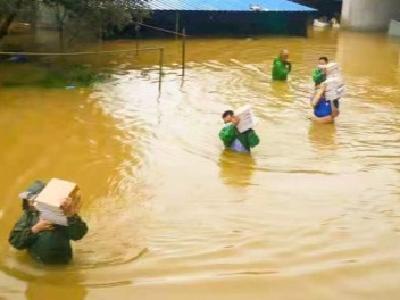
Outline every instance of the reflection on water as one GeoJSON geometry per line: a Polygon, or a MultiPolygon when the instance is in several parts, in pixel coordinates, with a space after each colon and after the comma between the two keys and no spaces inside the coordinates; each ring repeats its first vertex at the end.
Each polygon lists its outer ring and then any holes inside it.
{"type": "Polygon", "coordinates": [[[255,169],[256,165],[256,161],[251,155],[247,154],[239,154],[229,150],[226,150],[221,153],[219,161],[220,173],[221,178],[226,184],[236,186],[246,186],[252,183],[251,178],[255,169]]]}
{"type": "Polygon", "coordinates": [[[332,150],[337,149],[336,138],[336,128],[335,124],[325,124],[325,126],[321,126],[321,125],[314,122],[310,122],[309,135],[309,139],[311,144],[317,149],[321,150],[328,149],[332,150]]]}
{"type": "Polygon", "coordinates": [[[35,277],[32,281],[28,281],[25,293],[25,298],[28,300],[55,299],[59,299],[60,295],[64,294],[68,299],[81,300],[85,299],[87,294],[86,287],[82,284],[82,279],[79,273],[75,272],[70,272],[69,273],[67,269],[65,272],[59,272],[57,273],[49,271],[46,275],[35,277]]]}
{"type": "MultiPolygon", "coordinates": [[[[191,39],[188,44],[188,67],[185,79],[180,76],[180,41],[148,40],[142,46],[165,46],[166,64],[161,95],[158,90],[157,55],[152,53],[103,59],[108,63],[113,60],[121,68],[109,81],[97,84],[91,89],[70,90],[29,88],[0,90],[0,125],[2,132],[0,143],[0,193],[3,199],[0,203],[0,299],[36,299],[44,295],[50,299],[106,299],[131,297],[141,299],[363,299],[397,299],[399,294],[400,264],[398,258],[400,247],[400,159],[399,155],[400,127],[399,43],[384,36],[326,31],[312,33],[310,39],[275,37],[248,39],[191,39]],[[78,182],[85,196],[82,215],[89,224],[90,232],[84,240],[74,244],[75,254],[74,264],[66,268],[47,269],[33,264],[25,254],[14,251],[7,244],[8,232],[22,211],[16,195],[35,179],[47,179],[56,175],[78,182]],[[317,59],[322,54],[341,63],[348,93],[341,103],[341,116],[334,125],[314,124],[307,119],[313,86],[310,76],[317,59]],[[218,137],[222,111],[250,103],[260,121],[256,129],[262,142],[249,156],[225,151],[218,137]],[[294,68],[289,83],[271,83],[271,61],[283,47],[290,49],[294,68]]],[[[124,49],[135,46],[129,40],[104,43],[104,49],[124,49]]],[[[12,66],[7,66],[7,73],[15,72],[12,66]]]]}

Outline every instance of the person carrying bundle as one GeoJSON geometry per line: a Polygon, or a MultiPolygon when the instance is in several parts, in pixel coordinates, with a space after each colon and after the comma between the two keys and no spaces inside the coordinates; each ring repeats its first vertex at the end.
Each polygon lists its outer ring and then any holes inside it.
{"type": "Polygon", "coordinates": [[[23,202],[23,214],[13,228],[9,236],[9,242],[16,250],[27,250],[31,257],[40,263],[53,265],[56,264],[68,264],[71,260],[73,255],[70,240],[76,241],[81,240],[88,231],[88,228],[84,221],[78,216],[80,197],[80,190],[75,184],[53,178],[47,185],[40,181],[36,181],[24,192],[19,195],[23,202]],[[49,206],[56,204],[53,212],[49,206]],[[49,205],[47,211],[44,209],[45,205],[49,205]],[[58,210],[63,213],[60,216],[58,210]]]}
{"type": "Polygon", "coordinates": [[[339,101],[343,94],[344,90],[343,81],[341,77],[338,65],[334,63],[328,64],[328,59],[322,56],[319,60],[319,67],[313,71],[313,78],[316,88],[315,93],[311,101],[311,105],[314,109],[314,120],[321,123],[332,123],[336,117],[338,117],[340,113],[339,108],[339,101]]]}
{"type": "MultiPolygon", "coordinates": [[[[312,74],[313,80],[316,85],[327,80],[327,70],[329,61],[327,57],[320,57],[318,61],[318,68],[314,69],[312,74]]],[[[338,117],[340,113],[339,108],[340,110],[340,105],[339,100],[341,99],[337,98],[339,99],[333,99],[332,102],[333,106],[332,107],[332,113],[334,117],[338,117]]],[[[333,65],[335,69],[335,72],[337,72],[333,75],[337,77],[341,75],[338,72],[337,65],[335,64],[331,64],[331,69],[333,65]]],[[[340,77],[339,79],[338,80],[337,78],[332,80],[337,81],[342,81],[340,77]]]]}
{"type": "Polygon", "coordinates": [[[222,116],[225,125],[224,126],[219,133],[219,138],[224,144],[226,148],[235,151],[235,152],[250,153],[252,148],[256,147],[260,141],[258,136],[255,131],[251,128],[253,120],[252,120],[250,108],[248,107],[244,107],[242,116],[243,120],[238,116],[235,116],[234,111],[230,110],[225,111],[222,116]]]}

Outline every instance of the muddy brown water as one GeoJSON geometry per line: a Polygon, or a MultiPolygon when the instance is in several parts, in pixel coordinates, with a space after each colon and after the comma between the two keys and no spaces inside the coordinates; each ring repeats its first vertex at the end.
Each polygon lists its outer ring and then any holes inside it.
{"type": "MultiPolygon", "coordinates": [[[[110,80],[85,89],[45,89],[29,86],[0,89],[0,219],[0,299],[292,299],[399,299],[400,291],[400,62],[399,42],[383,35],[314,31],[308,39],[271,37],[251,39],[201,39],[188,41],[188,66],[184,80],[179,74],[179,42],[174,40],[146,41],[141,47],[162,46],[166,48],[166,63],[161,94],[158,90],[157,57],[156,53],[112,58],[122,68],[110,80]],[[68,267],[52,268],[37,266],[26,254],[13,251],[7,243],[8,232],[22,211],[16,195],[35,178],[48,179],[57,176],[78,182],[85,197],[81,214],[90,225],[90,232],[83,241],[74,244],[75,261],[68,267]],[[310,74],[320,54],[340,62],[346,82],[347,92],[342,102],[342,114],[335,125],[314,125],[308,119],[308,102],[312,89],[310,74]],[[216,134],[222,125],[220,115],[223,110],[250,103],[260,121],[256,128],[262,141],[251,157],[224,152],[216,134]],[[290,48],[294,69],[289,83],[272,83],[270,77],[271,61],[281,48],[290,48]]],[[[135,42],[115,41],[103,44],[105,49],[122,49],[135,47],[135,42]]],[[[13,73],[15,67],[9,66],[0,72],[13,73]]]]}

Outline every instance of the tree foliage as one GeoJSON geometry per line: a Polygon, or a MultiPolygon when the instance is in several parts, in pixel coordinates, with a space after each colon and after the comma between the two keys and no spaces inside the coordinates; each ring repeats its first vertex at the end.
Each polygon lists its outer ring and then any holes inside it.
{"type": "Polygon", "coordinates": [[[0,0],[0,39],[9,33],[8,32],[10,26],[17,16],[22,9],[23,7],[30,6],[29,2],[25,0],[0,0]]]}
{"type": "Polygon", "coordinates": [[[20,5],[18,5],[18,2],[20,1],[1,0],[0,1],[0,19],[1,19],[10,14],[15,13],[18,11],[20,5]]]}
{"type": "Polygon", "coordinates": [[[111,28],[116,28],[121,29],[135,19],[140,19],[144,16],[146,8],[147,0],[75,0],[43,0],[44,4],[55,9],[57,22],[59,22],[59,25],[63,26],[67,20],[72,23],[80,23],[84,22],[88,23],[93,27],[95,25],[100,27],[104,35],[111,28]]]}
{"type": "Polygon", "coordinates": [[[17,16],[34,14],[33,10],[40,6],[44,6],[50,9],[54,14],[60,36],[60,44],[64,42],[65,37],[64,34],[66,29],[73,31],[72,34],[77,36],[82,29],[90,30],[101,37],[107,36],[129,24],[137,20],[141,20],[147,13],[147,4],[148,0],[0,0],[0,38],[8,32],[8,28],[17,16]],[[40,4],[34,6],[32,3],[40,4]]]}

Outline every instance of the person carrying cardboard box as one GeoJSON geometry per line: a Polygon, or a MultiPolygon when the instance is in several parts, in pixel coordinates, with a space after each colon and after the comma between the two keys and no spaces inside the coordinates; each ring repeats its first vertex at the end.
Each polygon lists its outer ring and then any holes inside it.
{"type": "Polygon", "coordinates": [[[328,64],[328,59],[322,56],[319,60],[319,67],[313,71],[313,78],[316,88],[315,93],[311,101],[311,105],[314,109],[314,120],[320,123],[332,123],[336,117],[338,117],[340,113],[339,109],[340,105],[339,101],[344,93],[344,86],[338,65],[335,63],[328,64]]]}
{"type": "Polygon", "coordinates": [[[73,256],[70,240],[75,241],[81,240],[88,231],[88,227],[78,214],[80,206],[80,190],[76,184],[56,179],[52,179],[46,186],[43,182],[37,181],[28,188],[26,192],[19,194],[24,203],[22,215],[10,233],[9,238],[10,243],[16,250],[27,250],[31,257],[40,263],[47,264],[68,264],[71,260],[73,256]],[[43,213],[43,200],[56,205],[47,211],[47,216],[51,221],[44,218],[43,213]],[[42,206],[37,204],[42,202],[42,206]]]}
{"type": "Polygon", "coordinates": [[[258,136],[252,128],[255,124],[254,123],[254,117],[252,115],[250,107],[246,106],[238,110],[238,115],[235,115],[234,111],[230,110],[225,111],[222,117],[224,121],[224,126],[219,133],[219,137],[223,142],[226,148],[235,151],[235,152],[250,153],[252,148],[256,147],[260,141],[258,136]]]}
{"type": "Polygon", "coordinates": [[[327,57],[320,57],[318,61],[318,67],[313,70],[312,78],[317,88],[324,88],[324,95],[326,100],[331,102],[332,106],[332,116],[335,118],[340,115],[340,100],[343,96],[344,92],[344,85],[343,81],[338,64],[329,62],[327,57]]]}

